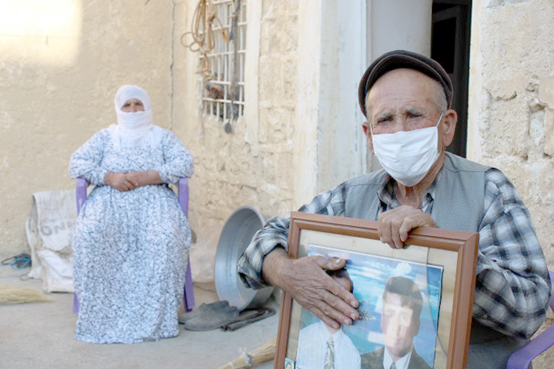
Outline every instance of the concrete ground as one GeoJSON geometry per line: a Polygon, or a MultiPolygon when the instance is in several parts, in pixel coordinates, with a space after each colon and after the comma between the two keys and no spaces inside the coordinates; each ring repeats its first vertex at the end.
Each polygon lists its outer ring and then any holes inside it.
{"type": "MultiPolygon", "coordinates": [[[[72,312],[73,294],[55,293],[51,295],[56,301],[10,305],[0,305],[0,369],[47,369],[51,368],[62,369],[86,368],[103,369],[181,368],[188,369],[215,369],[237,358],[244,352],[250,352],[277,336],[278,314],[232,332],[217,330],[202,332],[192,332],[181,329],[180,335],[174,338],[137,344],[91,344],[78,341],[73,338],[76,316],[72,312]]],[[[23,286],[41,289],[41,280],[20,281],[19,276],[30,270],[16,271],[8,266],[0,266],[0,284],[15,286],[23,286]]],[[[208,303],[218,300],[213,285],[195,286],[197,306],[204,302],[208,303]]],[[[256,368],[268,369],[273,367],[273,361],[256,366],[256,368]]],[[[268,306],[278,310],[276,304],[270,301],[268,306]]]]}
{"type": "MultiPolygon", "coordinates": [[[[278,307],[276,303],[270,301],[267,305],[277,310],[274,316],[232,332],[225,332],[218,330],[203,332],[192,332],[181,329],[179,337],[157,341],[137,344],[117,344],[105,345],[91,344],[78,341],[73,338],[76,317],[72,312],[73,294],[50,294],[56,301],[10,305],[0,305],[0,369],[48,369],[52,368],[61,369],[87,368],[96,369],[148,369],[152,368],[215,369],[237,358],[244,352],[250,352],[259,347],[277,335],[278,317],[278,307]]],[[[16,271],[7,266],[0,266],[0,284],[15,286],[23,286],[41,289],[41,280],[21,281],[19,276],[30,270],[16,271]]],[[[208,303],[218,300],[213,285],[195,285],[195,294],[198,306],[203,302],[208,303]]],[[[537,358],[533,363],[533,369],[553,369],[554,346],[537,358]]],[[[254,367],[260,369],[273,368],[273,360],[254,367]]],[[[540,331],[553,324],[552,311],[540,331]]]]}

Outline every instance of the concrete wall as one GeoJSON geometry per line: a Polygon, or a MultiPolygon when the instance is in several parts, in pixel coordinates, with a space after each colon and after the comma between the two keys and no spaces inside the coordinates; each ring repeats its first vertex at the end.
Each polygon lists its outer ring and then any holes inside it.
{"type": "Polygon", "coordinates": [[[99,130],[115,122],[113,98],[118,87],[123,84],[139,84],[149,92],[153,105],[155,122],[165,128],[171,127],[173,95],[172,73],[173,7],[172,2],[126,0],[122,1],[100,0],[96,1],[54,0],[43,2],[28,0],[0,0],[0,241],[0,255],[10,256],[28,249],[23,225],[30,211],[32,194],[39,190],[72,189],[74,184],[66,172],[71,153],[99,130]]]}
{"type": "Polygon", "coordinates": [[[532,214],[540,241],[550,266],[554,269],[554,236],[552,232],[554,219],[554,69],[551,64],[554,59],[554,3],[550,0],[474,0],[473,5],[470,62],[468,157],[482,163],[497,167],[506,173],[512,180],[532,214]]]}

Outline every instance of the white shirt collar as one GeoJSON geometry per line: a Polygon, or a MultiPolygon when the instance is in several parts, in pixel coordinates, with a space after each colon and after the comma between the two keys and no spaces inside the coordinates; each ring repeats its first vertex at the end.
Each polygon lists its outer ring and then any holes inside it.
{"type": "MultiPolygon", "coordinates": [[[[396,362],[396,369],[408,369],[408,366],[410,361],[413,348],[413,346],[412,345],[412,349],[410,349],[408,353],[397,361],[396,362]]],[[[385,347],[384,353],[383,366],[385,369],[389,369],[393,362],[393,361],[389,353],[387,348],[385,347]]]]}

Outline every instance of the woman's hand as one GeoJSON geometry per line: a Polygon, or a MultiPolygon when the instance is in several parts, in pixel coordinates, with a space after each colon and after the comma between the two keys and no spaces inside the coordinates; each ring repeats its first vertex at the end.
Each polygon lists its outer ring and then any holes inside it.
{"type": "Polygon", "coordinates": [[[108,172],[110,173],[106,173],[104,180],[105,184],[106,184],[121,191],[126,191],[131,190],[137,187],[132,181],[127,178],[127,174],[118,173],[114,173],[108,172]]]}
{"type": "Polygon", "coordinates": [[[161,178],[158,172],[154,170],[149,170],[151,171],[135,172],[127,173],[126,176],[135,187],[139,187],[149,185],[154,185],[161,184],[162,182],[161,178]]]}
{"type": "Polygon", "coordinates": [[[161,178],[158,172],[154,170],[149,171],[133,172],[124,174],[120,173],[107,173],[104,180],[105,184],[109,185],[121,191],[125,191],[132,190],[138,187],[149,185],[161,184],[162,182],[161,178]]]}

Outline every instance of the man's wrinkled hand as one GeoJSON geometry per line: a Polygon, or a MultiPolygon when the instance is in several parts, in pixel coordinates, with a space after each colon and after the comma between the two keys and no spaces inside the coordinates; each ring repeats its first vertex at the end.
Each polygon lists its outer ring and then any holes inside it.
{"type": "Polygon", "coordinates": [[[326,270],[338,270],[343,268],[347,262],[343,259],[325,258],[321,256],[305,257],[298,259],[290,259],[282,248],[277,248],[264,258],[264,278],[272,284],[291,294],[294,300],[314,314],[328,325],[337,328],[342,324],[350,325],[360,317],[356,309],[359,304],[353,294],[348,291],[327,274],[326,270]]]}
{"type": "Polygon", "coordinates": [[[418,209],[411,206],[404,205],[395,209],[383,212],[378,219],[379,224],[377,230],[381,241],[388,244],[392,248],[400,249],[404,247],[404,244],[408,237],[411,230],[420,227],[425,226],[436,227],[436,224],[430,215],[418,209]]]}

